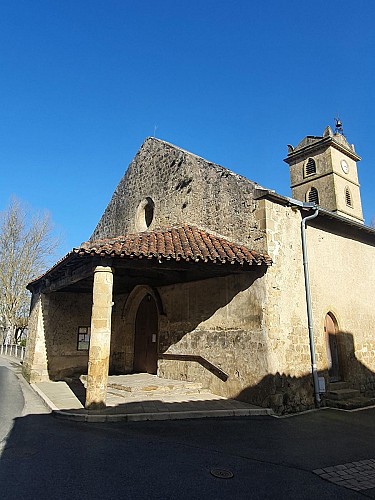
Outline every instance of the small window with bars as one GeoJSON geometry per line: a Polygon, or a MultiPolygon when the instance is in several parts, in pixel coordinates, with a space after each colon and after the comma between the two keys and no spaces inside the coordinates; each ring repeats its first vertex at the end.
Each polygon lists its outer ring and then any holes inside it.
{"type": "Polygon", "coordinates": [[[316,203],[314,204],[319,205],[319,195],[317,190],[315,187],[311,187],[307,193],[306,196],[306,200],[311,203],[316,203]]]}
{"type": "Polygon", "coordinates": [[[345,195],[346,205],[352,208],[353,208],[353,205],[351,193],[348,187],[345,190],[345,195]]]}
{"type": "Polygon", "coordinates": [[[316,173],[316,163],[314,159],[313,158],[309,158],[305,164],[305,176],[308,176],[313,174],[316,173]]]}
{"type": "Polygon", "coordinates": [[[77,350],[81,351],[85,351],[89,350],[90,338],[91,331],[90,327],[86,326],[79,326],[78,329],[77,346],[77,350]]]}

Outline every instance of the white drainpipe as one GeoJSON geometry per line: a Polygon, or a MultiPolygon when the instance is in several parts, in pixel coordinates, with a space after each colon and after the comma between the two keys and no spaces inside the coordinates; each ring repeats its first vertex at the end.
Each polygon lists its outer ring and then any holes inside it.
{"type": "Polygon", "coordinates": [[[319,383],[316,360],[313,325],[312,312],[311,289],[310,284],[308,264],[306,233],[306,222],[318,217],[320,209],[313,203],[301,202],[292,198],[288,198],[291,206],[293,206],[304,209],[315,210],[313,214],[303,218],[301,222],[301,231],[303,260],[305,287],[308,328],[309,342],[311,362],[311,367],[314,389],[314,398],[316,407],[320,406],[321,401],[319,389],[319,383]]]}
{"type": "Polygon", "coordinates": [[[309,342],[310,348],[311,362],[314,390],[315,405],[319,408],[321,401],[319,387],[319,382],[316,361],[314,337],[312,314],[311,292],[309,275],[307,250],[306,235],[306,222],[317,217],[319,213],[319,208],[314,206],[315,210],[313,214],[302,219],[301,224],[302,247],[304,272],[305,286],[306,300],[308,324],[309,342]]]}

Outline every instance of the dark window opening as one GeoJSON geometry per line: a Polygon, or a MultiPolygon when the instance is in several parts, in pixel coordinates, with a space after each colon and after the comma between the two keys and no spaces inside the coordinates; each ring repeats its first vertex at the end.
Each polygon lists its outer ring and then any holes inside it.
{"type": "Polygon", "coordinates": [[[153,221],[154,217],[154,212],[155,206],[154,202],[151,197],[145,197],[139,204],[136,211],[135,218],[135,226],[137,231],[146,231],[151,225],[153,221]]]}
{"type": "Polygon", "coordinates": [[[154,203],[152,199],[148,197],[146,198],[147,202],[147,203],[144,210],[145,222],[147,228],[150,226],[153,220],[154,214],[154,203]]]}

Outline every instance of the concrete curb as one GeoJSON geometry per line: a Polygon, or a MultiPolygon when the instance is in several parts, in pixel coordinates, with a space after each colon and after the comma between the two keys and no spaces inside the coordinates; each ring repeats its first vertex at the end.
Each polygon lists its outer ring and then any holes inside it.
{"type": "Polygon", "coordinates": [[[125,422],[137,421],[166,420],[177,420],[199,418],[237,417],[265,416],[273,414],[272,409],[251,409],[217,410],[198,410],[175,412],[137,413],[100,414],[80,413],[76,413],[55,409],[51,411],[56,418],[67,420],[94,423],[125,422]]]}

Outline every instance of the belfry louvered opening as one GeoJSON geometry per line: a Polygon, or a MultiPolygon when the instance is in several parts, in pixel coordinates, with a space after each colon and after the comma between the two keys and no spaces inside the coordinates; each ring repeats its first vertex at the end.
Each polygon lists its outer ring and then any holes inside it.
{"type": "Polygon", "coordinates": [[[309,191],[307,193],[307,201],[311,203],[315,203],[317,206],[319,203],[319,195],[317,190],[315,187],[311,187],[309,191]]]}
{"type": "Polygon", "coordinates": [[[313,158],[309,158],[306,163],[305,166],[305,176],[311,175],[315,173],[316,173],[316,163],[314,159],[313,158]]]}
{"type": "Polygon", "coordinates": [[[350,207],[353,207],[351,192],[350,192],[349,188],[346,188],[345,191],[345,195],[346,205],[350,207]]]}

